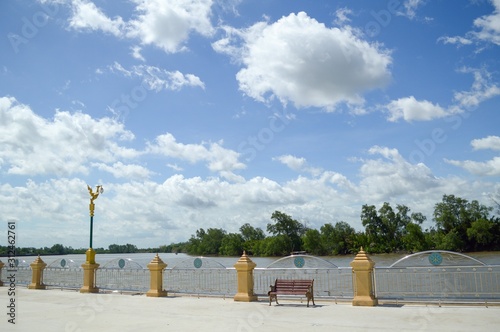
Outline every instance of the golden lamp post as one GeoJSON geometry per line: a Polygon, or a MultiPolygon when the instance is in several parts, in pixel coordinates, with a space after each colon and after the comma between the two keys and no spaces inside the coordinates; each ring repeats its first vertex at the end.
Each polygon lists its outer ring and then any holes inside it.
{"type": "Polygon", "coordinates": [[[103,189],[102,185],[97,185],[95,194],[94,191],[93,193],[91,186],[87,185],[90,196],[90,202],[89,206],[90,216],[90,243],[89,248],[86,253],[86,261],[90,263],[91,264],[95,264],[95,252],[93,249],[93,223],[94,211],[95,207],[94,200],[98,198],[99,194],[103,194],[103,189]]]}
{"type": "Polygon", "coordinates": [[[80,290],[81,293],[98,293],[99,289],[96,285],[96,271],[100,265],[95,263],[95,252],[92,247],[93,229],[93,225],[94,207],[95,209],[94,201],[103,191],[102,185],[98,185],[95,194],[92,190],[91,187],[87,185],[90,195],[90,203],[89,207],[90,211],[90,246],[86,253],[86,262],[82,266],[84,271],[83,276],[83,285],[80,290]]]}

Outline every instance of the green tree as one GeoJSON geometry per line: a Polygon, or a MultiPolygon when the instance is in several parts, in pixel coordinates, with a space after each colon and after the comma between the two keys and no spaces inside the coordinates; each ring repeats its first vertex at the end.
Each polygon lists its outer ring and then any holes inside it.
{"type": "MultiPolygon", "coordinates": [[[[279,235],[283,236],[285,248],[280,248],[288,251],[288,253],[301,250],[302,245],[301,238],[305,232],[305,228],[302,224],[286,214],[279,211],[276,211],[272,214],[271,219],[274,220],[274,224],[269,223],[267,226],[267,231],[275,236],[279,235]]],[[[282,252],[284,250],[278,250],[282,252]]]]}
{"type": "Polygon", "coordinates": [[[227,233],[222,229],[209,228],[206,232],[203,228],[196,231],[196,236],[191,236],[187,246],[188,254],[197,255],[215,255],[219,254],[220,248],[224,237],[227,233]]]}
{"type": "Polygon", "coordinates": [[[473,251],[477,246],[477,241],[480,237],[481,241],[485,238],[478,233],[486,223],[481,223],[476,225],[475,229],[469,232],[470,236],[468,234],[468,229],[471,228],[473,223],[481,219],[490,220],[489,215],[493,208],[481,204],[476,200],[469,202],[465,199],[451,195],[444,195],[441,202],[436,204],[434,210],[434,219],[436,223],[437,231],[443,234],[442,243],[436,244],[440,249],[444,249],[456,251],[473,251]]]}
{"type": "Polygon", "coordinates": [[[222,242],[221,240],[220,253],[221,255],[230,256],[238,256],[242,255],[243,251],[243,243],[244,241],[242,235],[234,233],[229,233],[223,237],[222,242]]]}
{"type": "Polygon", "coordinates": [[[243,245],[243,249],[249,254],[255,255],[258,250],[256,247],[260,244],[258,243],[266,237],[262,229],[258,228],[254,228],[254,227],[247,223],[240,227],[240,232],[244,242],[243,245]]]}
{"type": "Polygon", "coordinates": [[[315,255],[325,255],[326,253],[325,249],[323,248],[321,239],[321,235],[319,231],[315,229],[308,229],[303,237],[303,244],[305,251],[310,254],[315,255]]]}
{"type": "Polygon", "coordinates": [[[324,225],[320,228],[321,234],[320,239],[326,255],[348,254],[357,250],[355,246],[355,240],[356,234],[355,229],[351,227],[348,223],[343,221],[335,223],[335,226],[329,223],[324,225]]]}

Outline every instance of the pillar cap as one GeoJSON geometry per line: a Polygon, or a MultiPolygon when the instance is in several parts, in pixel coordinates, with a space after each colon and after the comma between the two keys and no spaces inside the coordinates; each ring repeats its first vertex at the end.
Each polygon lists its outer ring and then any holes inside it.
{"type": "Polygon", "coordinates": [[[41,258],[39,254],[38,256],[30,265],[30,266],[32,265],[36,265],[45,266],[47,265],[41,258]]]}
{"type": "Polygon", "coordinates": [[[353,267],[372,267],[376,264],[375,263],[366,253],[361,246],[360,250],[353,260],[350,264],[353,267]]]}
{"type": "Polygon", "coordinates": [[[155,256],[147,266],[149,268],[157,266],[160,267],[164,268],[168,265],[165,263],[164,263],[157,253],[155,256]]]}
{"type": "Polygon", "coordinates": [[[246,253],[246,251],[244,251],[242,255],[239,260],[238,260],[234,266],[236,268],[241,267],[245,267],[252,268],[256,267],[256,265],[250,258],[246,253]]]}

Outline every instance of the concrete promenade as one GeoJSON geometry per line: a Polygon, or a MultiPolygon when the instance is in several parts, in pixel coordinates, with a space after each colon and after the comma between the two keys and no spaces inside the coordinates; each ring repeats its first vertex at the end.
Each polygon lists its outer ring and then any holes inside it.
{"type": "Polygon", "coordinates": [[[281,300],[279,307],[274,304],[270,307],[264,297],[258,302],[245,303],[234,302],[232,298],[173,296],[162,298],[149,298],[144,295],[118,294],[81,294],[77,291],[52,289],[46,290],[29,290],[21,286],[16,287],[15,308],[15,325],[8,323],[9,302],[11,298],[8,294],[8,287],[0,287],[0,306],[2,311],[0,325],[0,331],[136,331],[308,331],[490,331],[497,331],[500,325],[500,306],[466,306],[408,305],[401,306],[385,305],[374,307],[354,307],[348,302],[339,302],[316,300],[316,307],[308,307],[299,301],[286,299],[281,300]]]}

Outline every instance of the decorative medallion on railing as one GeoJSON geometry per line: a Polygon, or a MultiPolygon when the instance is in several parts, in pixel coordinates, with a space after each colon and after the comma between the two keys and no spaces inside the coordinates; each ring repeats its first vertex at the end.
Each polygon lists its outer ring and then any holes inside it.
{"type": "Polygon", "coordinates": [[[203,263],[201,259],[199,258],[195,258],[193,264],[196,269],[197,267],[197,269],[202,267],[203,263]]]}

